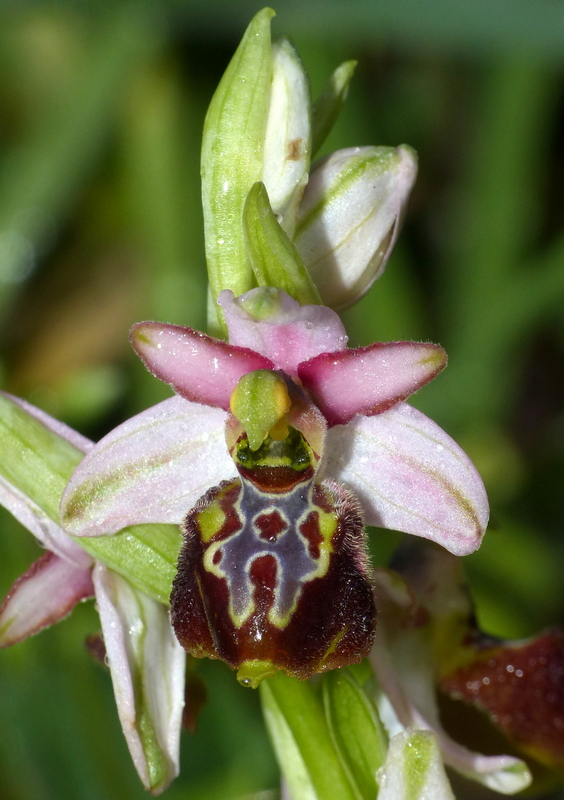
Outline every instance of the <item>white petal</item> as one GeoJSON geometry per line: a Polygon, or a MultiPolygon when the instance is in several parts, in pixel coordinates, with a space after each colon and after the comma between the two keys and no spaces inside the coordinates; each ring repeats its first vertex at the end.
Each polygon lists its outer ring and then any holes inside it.
{"type": "Polygon", "coordinates": [[[280,224],[292,239],[294,231],[298,204],[307,181],[310,156],[310,109],[309,82],[301,61],[294,48],[288,40],[283,39],[273,45],[273,71],[269,110],[264,143],[262,180],[267,189],[273,211],[280,217],[280,224]]]}
{"type": "Polygon", "coordinates": [[[433,540],[458,556],[468,554],[479,546],[488,521],[488,501],[482,481],[471,461],[456,443],[436,424],[406,403],[402,403],[374,417],[357,416],[346,425],[338,425],[328,430],[323,470],[325,474],[349,486],[361,502],[367,524],[402,531],[433,540]]]}
{"type": "Polygon", "coordinates": [[[77,544],[37,505],[21,492],[0,476],[0,504],[6,508],[17,520],[33,534],[44,547],[77,567],[86,568],[92,564],[92,558],[77,544]]]}
{"type": "Polygon", "coordinates": [[[106,649],[120,720],[135,766],[144,785],[154,794],[160,794],[179,772],[179,741],[184,700],[185,653],[174,636],[165,607],[132,587],[125,579],[98,563],[94,570],[94,582],[106,649]]]}
{"type": "Polygon", "coordinates": [[[337,309],[345,308],[361,298],[383,271],[396,239],[404,209],[416,175],[417,165],[414,153],[407,147],[357,147],[335,152],[314,166],[300,206],[295,244],[318,289],[325,304],[337,309]]]}
{"type": "Polygon", "coordinates": [[[165,522],[179,524],[207,489],[237,474],[234,465],[227,452],[224,437],[226,412],[188,401],[178,397],[173,397],[128,420],[101,440],[74,472],[63,495],[61,506],[61,518],[66,530],[75,535],[90,536],[113,533],[129,525],[151,522],[165,522]]]}

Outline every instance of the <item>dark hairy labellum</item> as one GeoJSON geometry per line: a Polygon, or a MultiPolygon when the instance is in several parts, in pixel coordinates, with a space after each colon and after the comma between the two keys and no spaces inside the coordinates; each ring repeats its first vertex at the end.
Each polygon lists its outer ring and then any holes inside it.
{"type": "Polygon", "coordinates": [[[210,489],[185,518],[184,540],[171,597],[173,627],[182,646],[193,656],[219,658],[238,671],[240,683],[253,686],[279,670],[304,680],[319,672],[359,661],[368,654],[373,641],[376,614],[367,563],[365,537],[359,505],[354,497],[341,486],[331,481],[315,482],[315,471],[305,463],[301,435],[293,430],[284,444],[267,440],[253,465],[244,437],[238,444],[234,459],[241,477],[210,489]],[[265,453],[269,454],[269,467],[264,467],[265,453]],[[242,450],[244,466],[237,459],[242,450]],[[299,460],[287,456],[299,452],[299,460]]]}

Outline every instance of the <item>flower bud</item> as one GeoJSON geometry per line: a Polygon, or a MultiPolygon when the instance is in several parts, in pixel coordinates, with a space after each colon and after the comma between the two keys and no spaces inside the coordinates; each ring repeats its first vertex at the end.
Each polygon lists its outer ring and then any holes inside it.
{"type": "Polygon", "coordinates": [[[264,141],[262,181],[266,186],[273,211],[278,215],[281,226],[291,238],[295,230],[297,208],[308,178],[311,148],[311,105],[307,75],[296,51],[288,40],[283,39],[272,46],[272,80],[270,92],[270,101],[264,141]]]}
{"type": "Polygon", "coordinates": [[[359,300],[383,271],[396,238],[405,205],[416,175],[416,156],[410,148],[402,146],[398,148],[380,147],[351,148],[339,151],[319,162],[313,170],[301,203],[294,242],[321,295],[324,304],[336,309],[342,309],[359,300]]]}

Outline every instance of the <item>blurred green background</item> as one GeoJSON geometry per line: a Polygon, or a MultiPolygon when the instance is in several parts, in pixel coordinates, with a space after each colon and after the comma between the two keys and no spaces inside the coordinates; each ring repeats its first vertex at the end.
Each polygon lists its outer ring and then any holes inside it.
{"type": "MultiPolygon", "coordinates": [[[[562,509],[564,480],[564,4],[542,0],[386,0],[297,3],[280,0],[273,35],[291,34],[310,73],[314,97],[340,60],[360,60],[345,110],[323,152],[354,145],[410,143],[420,154],[420,172],[400,241],[386,272],[364,300],[345,314],[352,344],[411,338],[441,342],[451,356],[448,370],[419,394],[414,403],[449,431],[473,457],[486,482],[492,505],[492,527],[480,552],[466,559],[482,627],[501,636],[523,637],[564,620],[562,509]]],[[[213,91],[246,26],[262,2],[163,1],[151,3],[3,3],[0,7],[0,387],[23,396],[93,438],[169,394],[165,386],[148,375],[129,350],[128,331],[134,321],[150,318],[203,328],[205,317],[205,270],[199,188],[199,146],[204,114],[213,91]]],[[[108,675],[86,652],[83,639],[99,627],[92,604],[84,604],[63,624],[0,655],[0,800],[111,800],[146,796],[131,765],[117,719],[108,675]]],[[[278,775],[260,716],[257,693],[241,688],[223,665],[206,661],[199,668],[210,693],[196,734],[183,735],[182,774],[165,796],[190,800],[277,799],[278,775]]],[[[32,539],[3,511],[0,516],[0,593],[4,593],[39,551],[32,539]]],[[[384,564],[397,539],[393,534],[372,533],[374,560],[384,564]]],[[[464,787],[458,798],[490,798],[486,791],[464,787]]]]}

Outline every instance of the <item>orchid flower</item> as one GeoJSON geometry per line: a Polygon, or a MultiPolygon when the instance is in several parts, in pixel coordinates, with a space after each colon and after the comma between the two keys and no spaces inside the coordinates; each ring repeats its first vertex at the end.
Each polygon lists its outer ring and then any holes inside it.
{"type": "Polygon", "coordinates": [[[154,794],[160,794],[178,773],[180,732],[184,695],[185,654],[172,634],[165,606],[136,588],[126,579],[90,555],[58,525],[57,507],[65,477],[85,453],[92,449],[93,442],[26,402],[3,393],[0,398],[2,420],[10,419],[10,424],[4,424],[2,434],[4,464],[0,481],[0,501],[37,539],[46,551],[12,586],[0,609],[0,648],[12,645],[64,618],[79,601],[95,597],[101,623],[106,659],[110,669],[120,720],[134,764],[144,785],[154,794]],[[9,474],[13,464],[10,442],[13,437],[21,461],[29,467],[27,487],[17,474],[9,474]],[[40,452],[31,441],[32,437],[38,437],[43,447],[40,452]],[[53,453],[49,464],[47,452],[53,453]],[[12,435],[18,425],[17,436],[12,435]]]}
{"type": "Polygon", "coordinates": [[[464,775],[504,794],[515,794],[530,785],[531,774],[523,761],[511,755],[485,756],[467,749],[452,738],[439,721],[437,686],[452,696],[465,699],[488,711],[495,724],[511,734],[512,745],[522,744],[526,753],[543,753],[543,761],[554,766],[561,764],[562,721],[564,717],[564,702],[560,686],[563,660],[561,637],[548,642],[544,636],[532,646],[509,647],[484,636],[476,637],[473,610],[459,561],[444,550],[428,542],[412,542],[402,545],[392,561],[392,570],[377,569],[375,575],[377,605],[380,611],[378,635],[370,657],[381,688],[380,707],[382,718],[392,733],[413,729],[433,732],[445,763],[464,775]],[[550,664],[537,675],[519,676],[513,686],[510,682],[518,664],[533,656],[547,658],[550,652],[550,664]],[[506,670],[507,663],[509,668],[493,692],[487,693],[497,672],[506,670]]]}
{"type": "Polygon", "coordinates": [[[301,677],[362,658],[372,646],[374,616],[363,554],[363,523],[401,530],[436,541],[457,554],[469,553],[480,544],[489,510],[482,482],[468,458],[440,428],[403,401],[445,366],[445,354],[437,345],[397,342],[347,350],[345,331],[336,313],[323,306],[302,306],[280,290],[258,288],[237,299],[227,290],[220,299],[230,335],[229,344],[188,328],[149,322],[135,325],[131,343],[153,373],[173,386],[178,395],[124,423],[104,438],[78,466],[64,492],[60,511],[63,527],[74,536],[101,536],[134,524],[154,522],[183,523],[186,519],[186,544],[172,598],[173,623],[182,642],[192,655],[220,657],[239,671],[241,681],[254,685],[277,668],[301,677]],[[328,548],[297,567],[296,543],[286,557],[261,543],[269,536],[287,535],[288,523],[273,522],[271,508],[278,507],[288,492],[282,516],[291,520],[296,507],[319,515],[322,507],[348,526],[343,545],[337,545],[336,533],[314,532],[328,548]],[[269,553],[279,564],[267,606],[269,623],[285,636],[276,656],[241,633],[259,625],[252,595],[253,570],[269,553]],[[323,632],[319,613],[307,616],[317,628],[317,649],[309,654],[294,629],[304,630],[303,608],[314,606],[312,577],[324,577],[340,609],[340,592],[358,588],[356,623],[354,600],[341,616],[328,614],[323,632]],[[263,528],[237,541],[250,498],[236,500],[242,484],[257,487],[267,510],[263,528]],[[314,501],[290,493],[305,478],[318,478],[326,499],[314,501]],[[202,588],[215,574],[229,585],[228,615],[214,603],[218,590],[202,588]],[[280,447],[294,470],[291,486],[273,484],[280,447]],[[210,527],[236,507],[239,516],[227,531],[210,527]],[[205,552],[197,556],[188,544],[200,535],[205,552]],[[300,468],[292,462],[304,448],[300,468]],[[229,547],[239,547],[237,557],[229,555],[229,547]]]}

